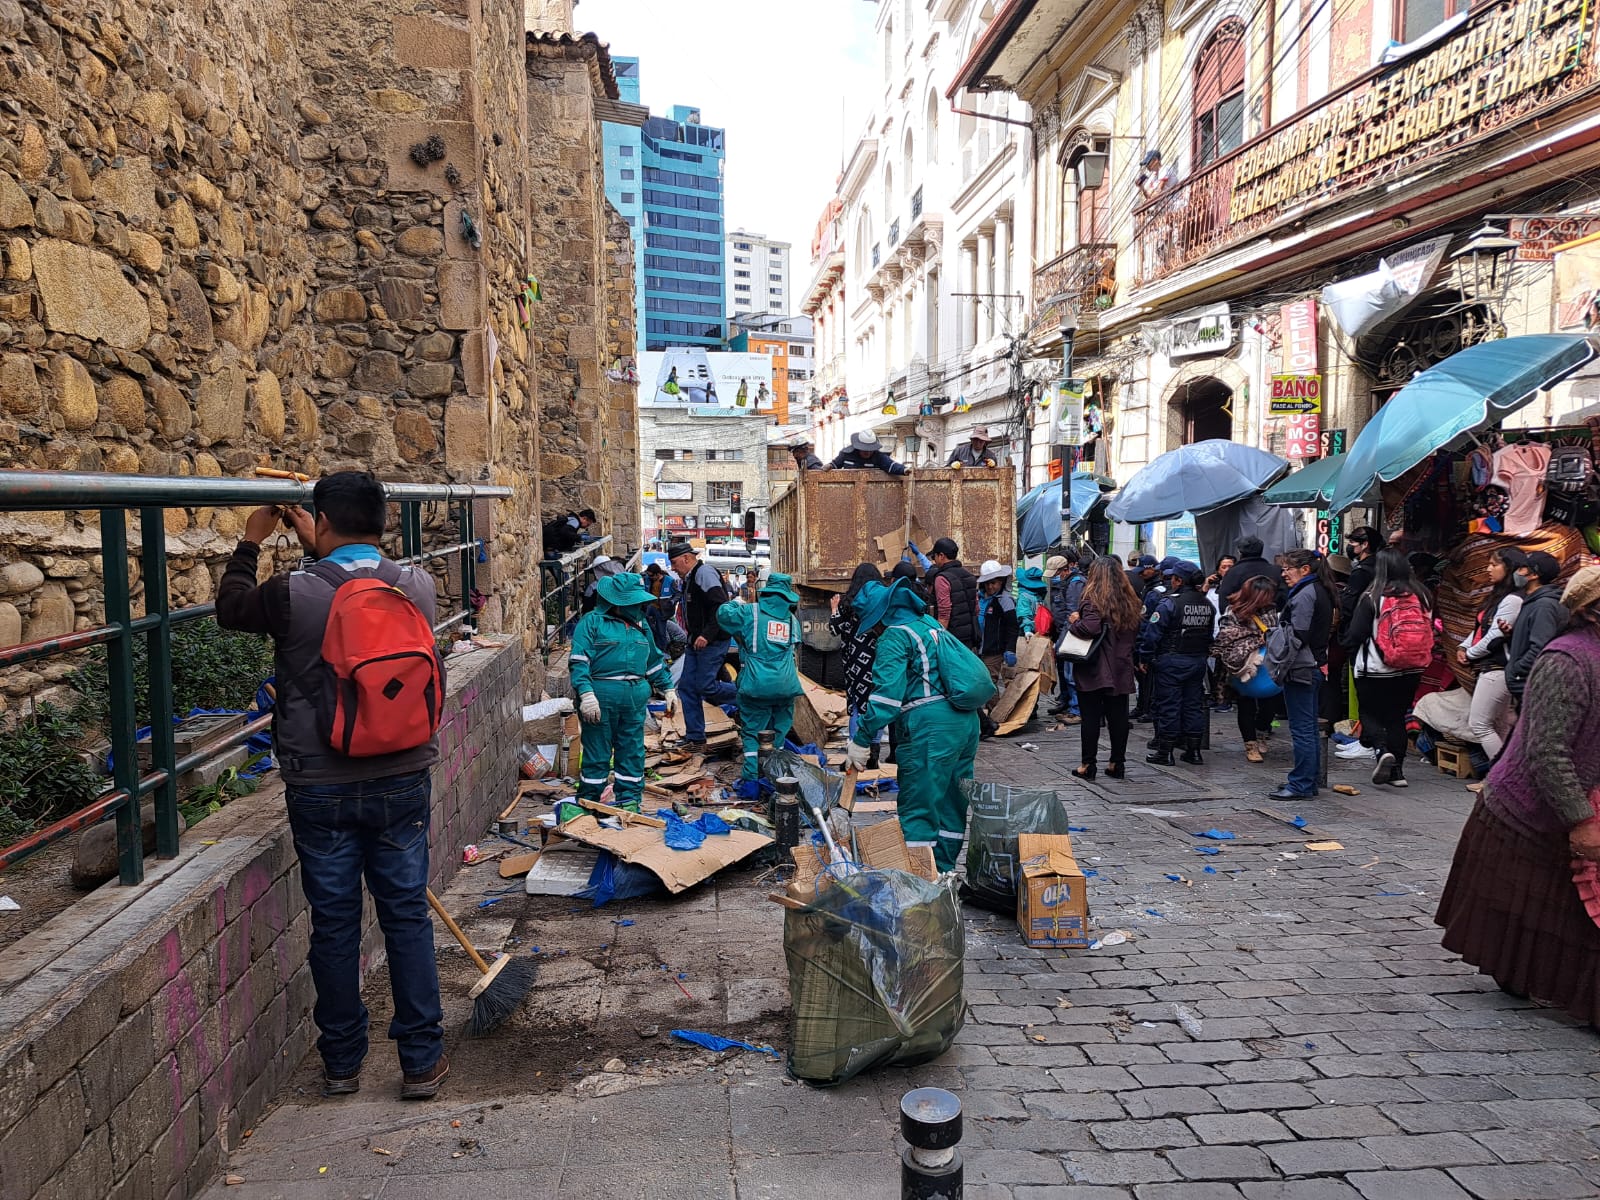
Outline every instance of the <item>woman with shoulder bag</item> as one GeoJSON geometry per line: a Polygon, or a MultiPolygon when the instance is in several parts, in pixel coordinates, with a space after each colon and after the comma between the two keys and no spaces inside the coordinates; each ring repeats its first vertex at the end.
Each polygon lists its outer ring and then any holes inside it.
{"type": "Polygon", "coordinates": [[[1376,761],[1371,778],[1375,785],[1407,786],[1402,767],[1409,737],[1405,722],[1423,672],[1433,655],[1432,597],[1414,576],[1405,554],[1389,546],[1377,553],[1373,583],[1357,601],[1340,640],[1354,668],[1362,744],[1375,752],[1376,761]]]}
{"type": "Polygon", "coordinates": [[[1238,687],[1242,673],[1264,670],[1259,661],[1259,654],[1270,631],[1278,625],[1275,581],[1259,575],[1248,580],[1230,599],[1228,610],[1221,618],[1213,651],[1228,681],[1228,694],[1232,700],[1247,762],[1264,762],[1261,743],[1269,733],[1277,703],[1276,697],[1261,698],[1244,694],[1238,687]]]}
{"type": "Polygon", "coordinates": [[[1134,651],[1142,605],[1126,576],[1113,559],[1102,557],[1092,563],[1078,609],[1069,615],[1068,632],[1078,638],[1100,643],[1087,659],[1074,662],[1073,670],[1082,720],[1080,727],[1082,763],[1072,774],[1086,781],[1096,778],[1099,732],[1103,721],[1110,730],[1110,752],[1106,775],[1119,780],[1125,776],[1125,755],[1129,732],[1129,698],[1134,690],[1134,651]]]}
{"type": "Polygon", "coordinates": [[[1505,631],[1513,626],[1524,603],[1516,585],[1516,570],[1526,565],[1526,557],[1518,548],[1506,547],[1495,551],[1486,570],[1493,587],[1476,614],[1473,629],[1461,640],[1455,654],[1459,664],[1476,668],[1469,719],[1470,731],[1491,761],[1499,757],[1514,721],[1509,690],[1505,678],[1509,640],[1505,631]]]}

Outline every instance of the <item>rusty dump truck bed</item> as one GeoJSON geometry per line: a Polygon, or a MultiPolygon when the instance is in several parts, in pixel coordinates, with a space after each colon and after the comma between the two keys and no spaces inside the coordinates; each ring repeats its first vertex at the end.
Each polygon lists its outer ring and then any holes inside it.
{"type": "Polygon", "coordinates": [[[873,562],[887,570],[899,560],[905,540],[908,499],[913,513],[911,537],[926,555],[935,539],[948,535],[959,544],[962,561],[973,567],[988,557],[1011,563],[1015,544],[1015,505],[1013,472],[1008,468],[922,469],[909,476],[891,477],[878,470],[801,471],[794,486],[773,501],[769,513],[772,537],[772,570],[792,575],[798,585],[828,591],[844,591],[858,563],[873,562]]]}

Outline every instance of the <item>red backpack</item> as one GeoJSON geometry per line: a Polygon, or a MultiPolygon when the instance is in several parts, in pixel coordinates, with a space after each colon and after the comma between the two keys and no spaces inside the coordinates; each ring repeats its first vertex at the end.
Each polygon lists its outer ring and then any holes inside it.
{"type": "Polygon", "coordinates": [[[337,564],[319,564],[311,569],[335,586],[321,647],[321,685],[317,698],[318,726],[323,739],[337,752],[352,757],[374,757],[414,749],[427,743],[439,730],[444,694],[444,664],[438,653],[431,624],[407,594],[398,587],[399,567],[385,560],[375,576],[351,577],[337,564]]]}
{"type": "Polygon", "coordinates": [[[1373,633],[1373,641],[1387,666],[1393,670],[1406,671],[1426,669],[1432,661],[1436,635],[1431,617],[1415,593],[1404,593],[1397,596],[1383,597],[1373,633]]]}

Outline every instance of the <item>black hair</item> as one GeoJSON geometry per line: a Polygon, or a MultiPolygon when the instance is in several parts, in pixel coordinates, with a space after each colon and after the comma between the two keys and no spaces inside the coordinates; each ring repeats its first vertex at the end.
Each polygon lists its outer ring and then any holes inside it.
{"type": "Polygon", "coordinates": [[[387,499],[383,484],[369,471],[344,471],[323,477],[314,485],[312,502],[317,514],[325,518],[335,533],[344,538],[363,537],[376,541],[384,534],[387,514],[387,499]]]}
{"type": "Polygon", "coordinates": [[[1526,557],[1522,551],[1515,547],[1501,547],[1494,551],[1490,558],[1499,560],[1505,570],[1504,579],[1493,585],[1478,610],[1479,617],[1486,619],[1492,618],[1502,602],[1516,590],[1515,573],[1518,568],[1526,565],[1526,557]]]}
{"type": "Polygon", "coordinates": [[[1378,552],[1375,558],[1374,580],[1367,593],[1376,611],[1379,597],[1391,597],[1409,594],[1417,596],[1425,609],[1432,609],[1432,598],[1426,587],[1417,579],[1411,562],[1402,552],[1395,548],[1387,546],[1378,552]]]}
{"type": "Polygon", "coordinates": [[[941,537],[933,543],[930,556],[941,554],[953,560],[959,558],[959,548],[956,542],[948,537],[941,537]]]}
{"type": "Polygon", "coordinates": [[[1383,534],[1376,528],[1369,526],[1360,526],[1346,534],[1346,542],[1359,541],[1365,542],[1371,552],[1375,554],[1386,547],[1387,543],[1383,534]]]}
{"type": "Polygon", "coordinates": [[[844,596],[843,603],[848,603],[854,600],[866,582],[873,581],[881,582],[883,578],[881,571],[874,563],[862,562],[855,569],[848,589],[844,596]]]}
{"type": "Polygon", "coordinates": [[[1247,536],[1239,540],[1237,549],[1239,558],[1258,558],[1264,553],[1264,544],[1260,538],[1252,536],[1247,536]]]}
{"type": "Polygon", "coordinates": [[[1082,561],[1082,557],[1078,549],[1074,546],[1069,545],[1062,548],[1062,555],[1070,565],[1077,565],[1082,561]]]}
{"type": "Polygon", "coordinates": [[[912,563],[905,560],[901,560],[895,564],[889,575],[889,581],[891,585],[896,579],[906,579],[915,584],[918,578],[916,568],[912,563]]]}
{"type": "Polygon", "coordinates": [[[588,507],[580,510],[576,515],[581,519],[585,519],[597,523],[598,519],[594,511],[588,507]]]}

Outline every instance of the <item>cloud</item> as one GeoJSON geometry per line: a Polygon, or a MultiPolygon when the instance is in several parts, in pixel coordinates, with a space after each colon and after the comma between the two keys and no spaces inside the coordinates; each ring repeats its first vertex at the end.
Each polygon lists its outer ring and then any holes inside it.
{"type": "Polygon", "coordinates": [[[700,108],[703,123],[726,130],[725,215],[728,230],[740,228],[794,243],[791,286],[803,290],[810,278],[809,247],[816,220],[830,197],[849,145],[853,145],[867,109],[866,91],[873,79],[875,5],[858,0],[783,0],[753,4],[746,0],[697,0],[692,4],[670,4],[657,0],[584,0],[574,15],[581,32],[594,31],[616,55],[640,58],[641,100],[661,116],[675,104],[700,108]]]}

